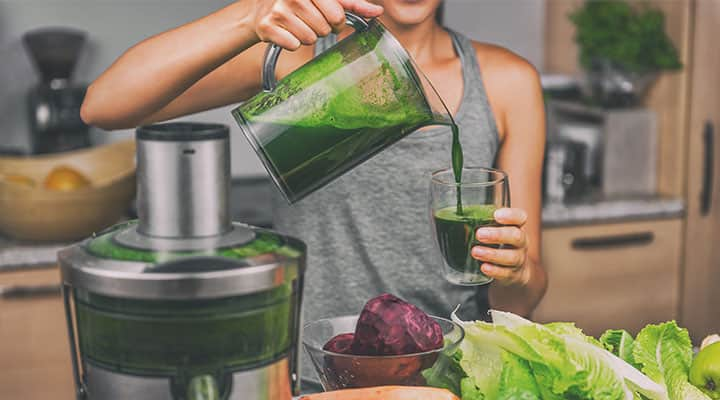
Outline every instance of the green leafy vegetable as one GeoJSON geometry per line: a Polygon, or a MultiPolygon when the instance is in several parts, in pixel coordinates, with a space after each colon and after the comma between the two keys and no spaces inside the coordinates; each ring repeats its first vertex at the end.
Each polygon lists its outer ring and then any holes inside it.
{"type": "Polygon", "coordinates": [[[463,322],[453,312],[452,319],[465,328],[465,338],[454,355],[443,355],[433,368],[423,373],[429,385],[450,389],[464,400],[702,400],[712,399],[690,383],[688,376],[693,357],[692,345],[687,330],[680,328],[674,321],[645,327],[635,339],[626,330],[608,330],[598,340],[585,334],[572,323],[560,322],[541,325],[507,312],[491,311],[493,324],[481,321],[463,322]]]}
{"type": "Polygon", "coordinates": [[[631,337],[624,337],[619,333],[608,333],[602,342],[585,334],[572,323],[554,323],[543,325],[535,323],[510,313],[491,311],[493,323],[460,321],[454,313],[453,320],[464,326],[466,335],[457,352],[451,356],[445,356],[431,369],[423,372],[429,385],[446,388],[461,396],[462,400],[563,400],[567,399],[586,400],[600,399],[605,400],[669,400],[664,385],[649,378],[623,359],[606,350],[606,346],[615,350],[618,343],[623,344],[617,348],[618,354],[627,354],[631,337]]]}
{"type": "Polygon", "coordinates": [[[440,353],[437,360],[432,368],[424,370],[422,374],[429,386],[447,389],[457,395],[461,395],[461,381],[468,376],[460,364],[460,360],[464,357],[462,352],[459,348],[454,354],[450,355],[444,353],[440,353]]]}
{"type": "Polygon", "coordinates": [[[529,365],[526,361],[508,352],[503,352],[501,357],[503,362],[503,367],[499,383],[497,397],[494,399],[501,400],[512,400],[516,399],[523,400],[540,400],[542,399],[536,382],[529,365]]]}
{"type": "Polygon", "coordinates": [[[558,372],[558,378],[553,381],[551,389],[553,393],[584,399],[633,399],[636,390],[651,399],[667,399],[666,390],[661,386],[654,382],[627,363],[606,350],[595,340],[590,340],[576,329],[568,329],[566,324],[563,329],[554,328],[558,333],[542,325],[537,324],[510,313],[492,311],[493,322],[510,327],[543,355],[544,361],[541,362],[545,367],[558,372]]]}
{"type": "Polygon", "coordinates": [[[662,383],[668,388],[669,395],[671,400],[711,400],[708,396],[689,383],[688,376],[693,354],[691,341],[687,330],[680,328],[674,321],[656,325],[648,325],[637,336],[633,351],[634,360],[641,366],[643,372],[657,382],[662,383]]]}
{"type": "Polygon", "coordinates": [[[607,330],[600,338],[600,342],[612,353],[634,366],[639,367],[635,364],[633,355],[634,339],[626,330],[607,330]]]}

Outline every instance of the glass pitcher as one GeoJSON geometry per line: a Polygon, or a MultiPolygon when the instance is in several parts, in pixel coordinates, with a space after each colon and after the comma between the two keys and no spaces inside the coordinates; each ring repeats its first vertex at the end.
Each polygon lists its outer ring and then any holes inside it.
{"type": "Polygon", "coordinates": [[[421,127],[429,125],[452,125],[453,121],[446,107],[433,87],[417,67],[406,51],[378,20],[367,21],[347,12],[347,23],[355,29],[354,33],[279,81],[275,81],[275,66],[281,49],[275,44],[268,47],[263,68],[263,91],[232,111],[244,134],[259,156],[276,184],[289,202],[294,203],[331,182],[349,170],[421,127]]]}

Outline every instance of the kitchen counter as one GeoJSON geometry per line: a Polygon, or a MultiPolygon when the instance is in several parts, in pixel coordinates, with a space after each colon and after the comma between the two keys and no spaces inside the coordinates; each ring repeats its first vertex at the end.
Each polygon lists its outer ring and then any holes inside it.
{"type": "Polygon", "coordinates": [[[685,205],[683,200],[675,198],[651,197],[644,197],[640,198],[614,199],[595,199],[573,204],[545,204],[542,213],[543,228],[566,226],[648,220],[679,218],[685,215],[685,205]]]}
{"type": "Polygon", "coordinates": [[[36,243],[16,241],[8,238],[0,236],[0,272],[4,272],[21,269],[44,268],[57,262],[57,252],[72,243],[36,243]]]}

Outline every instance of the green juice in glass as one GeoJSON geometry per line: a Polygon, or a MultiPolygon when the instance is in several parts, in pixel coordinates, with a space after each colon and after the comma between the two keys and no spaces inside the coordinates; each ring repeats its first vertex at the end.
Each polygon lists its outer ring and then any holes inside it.
{"type": "MultiPolygon", "coordinates": [[[[464,204],[461,213],[456,206],[447,207],[436,210],[433,215],[437,238],[441,253],[448,266],[461,273],[480,273],[480,262],[471,256],[472,247],[480,244],[475,238],[475,233],[478,228],[488,226],[498,226],[493,216],[496,207],[491,205],[464,204]]],[[[496,245],[484,245],[491,247],[496,247],[496,245]]]]}

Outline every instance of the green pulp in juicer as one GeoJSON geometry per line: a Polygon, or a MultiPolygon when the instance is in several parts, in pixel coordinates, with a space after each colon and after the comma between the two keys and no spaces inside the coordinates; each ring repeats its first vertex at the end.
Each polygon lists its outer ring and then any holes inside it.
{"type": "Polygon", "coordinates": [[[271,253],[275,253],[289,257],[297,257],[302,253],[281,239],[276,233],[258,228],[254,228],[256,236],[252,241],[230,248],[211,249],[203,251],[162,252],[130,248],[116,244],[113,239],[116,233],[135,223],[135,220],[124,224],[120,224],[110,231],[102,233],[91,240],[87,245],[87,249],[90,254],[98,257],[123,261],[132,261],[154,263],[164,262],[177,258],[193,256],[219,256],[240,259],[271,253]]]}
{"type": "MultiPolygon", "coordinates": [[[[480,244],[475,238],[475,231],[479,228],[485,226],[498,226],[493,215],[496,208],[492,205],[465,205],[461,214],[454,205],[434,211],[434,220],[438,243],[443,257],[451,268],[460,272],[480,272],[481,262],[471,257],[470,252],[474,245],[480,244]]],[[[494,245],[484,245],[492,247],[494,245]]]]}
{"type": "Polygon", "coordinates": [[[292,338],[291,331],[293,304],[292,284],[289,282],[272,290],[255,294],[223,299],[183,301],[151,301],[119,299],[98,295],[75,289],[76,308],[80,349],[84,357],[106,368],[125,373],[170,375],[185,374],[194,375],[247,368],[285,356],[290,349],[292,338]]]}

